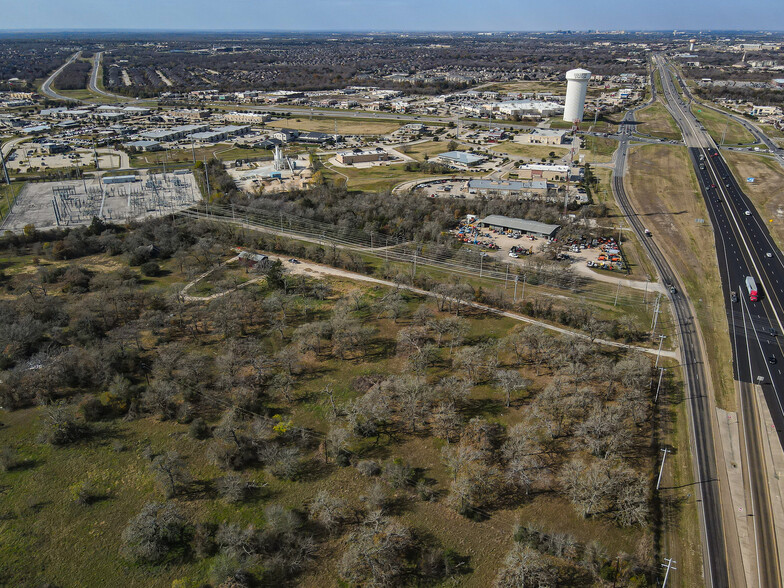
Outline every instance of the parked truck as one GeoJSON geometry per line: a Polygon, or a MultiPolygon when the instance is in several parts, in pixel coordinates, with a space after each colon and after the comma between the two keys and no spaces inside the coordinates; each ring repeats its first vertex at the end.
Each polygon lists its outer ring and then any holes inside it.
{"type": "Polygon", "coordinates": [[[746,286],[749,296],[750,301],[758,301],[758,289],[755,281],[752,276],[747,276],[745,282],[746,286]]]}

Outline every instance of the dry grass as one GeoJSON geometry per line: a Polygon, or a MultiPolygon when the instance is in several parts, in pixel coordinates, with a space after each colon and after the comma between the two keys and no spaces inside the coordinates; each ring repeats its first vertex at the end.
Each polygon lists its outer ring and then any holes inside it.
{"type": "Polygon", "coordinates": [[[732,355],[715,250],[707,213],[686,148],[661,145],[634,147],[630,152],[626,187],[636,211],[653,233],[654,238],[682,279],[699,318],[708,351],[711,355],[711,367],[716,400],[719,406],[728,410],[734,410],[734,390],[730,363],[725,360],[732,355]],[[697,218],[706,219],[704,224],[696,223],[697,218]]]}
{"type": "Polygon", "coordinates": [[[555,146],[541,145],[532,145],[508,141],[490,147],[491,151],[502,154],[506,154],[519,156],[538,159],[551,159],[550,153],[554,153],[558,159],[567,153],[568,148],[555,146]]]}
{"type": "Polygon", "coordinates": [[[681,134],[675,122],[672,117],[663,105],[658,101],[651,105],[638,111],[635,115],[636,120],[640,123],[636,126],[638,132],[642,134],[646,134],[671,140],[681,140],[681,134]]]}
{"type": "Polygon", "coordinates": [[[768,228],[775,242],[780,249],[784,249],[784,169],[774,160],[769,157],[751,153],[746,153],[724,150],[722,154],[745,193],[749,196],[762,217],[767,223],[768,228]],[[755,177],[754,183],[746,183],[746,177],[755,177]]]}
{"type": "Polygon", "coordinates": [[[266,124],[270,128],[287,128],[328,133],[334,133],[337,121],[337,132],[342,135],[375,135],[386,134],[399,128],[402,123],[393,121],[362,119],[356,119],[315,117],[311,120],[304,116],[276,120],[266,124]]]}
{"type": "MultiPolygon", "coordinates": [[[[426,141],[428,142],[417,143],[412,145],[406,146],[404,153],[410,157],[420,162],[425,160],[426,155],[430,160],[437,155],[448,151],[448,145],[449,141],[426,141]]],[[[459,144],[456,150],[466,150],[465,146],[459,144]]],[[[401,147],[400,151],[404,151],[401,147]]]]}

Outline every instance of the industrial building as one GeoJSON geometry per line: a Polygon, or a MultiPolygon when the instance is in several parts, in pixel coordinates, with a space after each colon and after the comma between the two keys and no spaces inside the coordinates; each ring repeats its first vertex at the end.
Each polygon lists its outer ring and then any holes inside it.
{"type": "Polygon", "coordinates": [[[582,122],[587,89],[591,76],[591,72],[584,69],[573,69],[566,72],[567,85],[566,100],[563,119],[576,125],[582,122]]]}
{"type": "Polygon", "coordinates": [[[483,156],[482,156],[460,151],[450,151],[438,155],[437,158],[441,163],[457,167],[465,168],[475,166],[487,159],[483,156]]]}
{"type": "Polygon", "coordinates": [[[522,164],[518,169],[518,176],[522,179],[552,181],[565,181],[570,176],[570,166],[566,165],[548,164],[540,164],[531,163],[527,164],[522,164]]]}
{"type": "Polygon", "coordinates": [[[122,175],[120,176],[116,176],[104,177],[101,181],[105,184],[116,184],[131,183],[135,182],[140,181],[139,176],[133,175],[122,175]]]}
{"type": "Polygon", "coordinates": [[[251,130],[249,125],[240,126],[232,125],[228,125],[207,131],[199,132],[188,135],[191,140],[204,143],[213,143],[223,141],[233,136],[240,136],[246,134],[251,130]]]}
{"type": "Polygon", "coordinates": [[[141,138],[151,140],[159,141],[161,142],[178,140],[195,133],[203,132],[208,130],[208,125],[204,124],[193,124],[189,125],[178,126],[168,129],[159,129],[142,133],[140,135],[141,138]]]}
{"type": "Polygon", "coordinates": [[[366,162],[386,161],[390,159],[389,153],[382,148],[378,147],[379,148],[365,150],[357,149],[337,153],[337,161],[342,164],[347,165],[366,162]]]}
{"type": "Polygon", "coordinates": [[[511,198],[527,198],[544,196],[547,194],[548,186],[546,181],[541,180],[525,181],[513,181],[478,179],[473,179],[468,182],[469,190],[474,191],[482,195],[493,197],[494,196],[499,196],[506,199],[511,198]]]}
{"type": "Polygon", "coordinates": [[[162,147],[158,141],[150,140],[138,140],[122,144],[127,149],[132,148],[138,151],[146,152],[157,151],[161,150],[162,147]]]}
{"type": "Polygon", "coordinates": [[[569,131],[561,129],[546,129],[534,128],[531,133],[519,134],[514,138],[516,142],[527,144],[533,144],[559,146],[567,143],[566,137],[569,131]]]}
{"type": "Polygon", "coordinates": [[[528,234],[540,237],[548,238],[552,238],[560,228],[560,225],[553,225],[524,219],[514,218],[498,215],[490,215],[479,221],[479,226],[494,229],[500,229],[506,231],[518,232],[522,234],[528,234]]]}

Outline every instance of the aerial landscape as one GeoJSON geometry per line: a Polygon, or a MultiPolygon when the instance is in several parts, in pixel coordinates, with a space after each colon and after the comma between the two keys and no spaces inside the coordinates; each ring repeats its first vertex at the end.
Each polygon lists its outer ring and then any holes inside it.
{"type": "Polygon", "coordinates": [[[0,8],[0,474],[0,587],[279,587],[777,587],[784,583],[784,6],[764,0],[749,11],[727,0],[641,7],[603,0],[589,10],[571,1],[557,8],[495,0],[487,4],[301,0],[301,4],[142,0],[115,7],[46,1],[0,8]]]}

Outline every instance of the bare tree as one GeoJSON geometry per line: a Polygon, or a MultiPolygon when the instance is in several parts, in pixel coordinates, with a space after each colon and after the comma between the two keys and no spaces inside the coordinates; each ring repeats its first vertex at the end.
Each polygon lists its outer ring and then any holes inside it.
{"type": "Polygon", "coordinates": [[[557,578],[555,561],[551,558],[528,546],[521,543],[515,542],[504,561],[504,565],[493,583],[496,588],[539,588],[547,586],[554,586],[557,578]]]}
{"type": "Polygon", "coordinates": [[[148,563],[155,563],[161,561],[170,551],[184,540],[185,520],[175,505],[170,503],[162,504],[153,502],[145,505],[137,516],[130,520],[122,535],[122,550],[125,556],[133,560],[148,563]]]}
{"type": "Polygon", "coordinates": [[[151,469],[155,476],[157,482],[162,489],[167,498],[173,497],[179,493],[183,487],[191,481],[191,477],[187,469],[185,461],[174,451],[170,451],[165,454],[157,456],[151,463],[151,469]]]}
{"type": "Polygon", "coordinates": [[[503,390],[505,396],[505,407],[510,408],[512,394],[520,391],[526,388],[529,384],[517,370],[497,370],[495,374],[496,385],[503,390]]]}
{"type": "Polygon", "coordinates": [[[344,501],[334,496],[329,492],[325,490],[321,490],[315,496],[308,507],[308,511],[310,518],[318,523],[331,533],[343,522],[347,515],[347,508],[344,501]]]}
{"type": "Polygon", "coordinates": [[[400,523],[377,513],[371,513],[362,526],[349,537],[347,550],[344,554],[339,565],[339,573],[342,579],[353,584],[359,584],[373,586],[392,586],[399,582],[405,566],[405,555],[412,543],[411,532],[400,523]]]}

